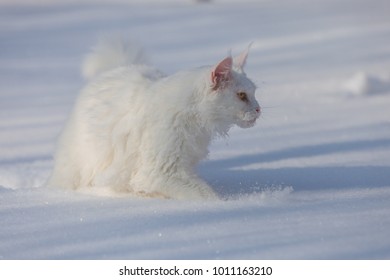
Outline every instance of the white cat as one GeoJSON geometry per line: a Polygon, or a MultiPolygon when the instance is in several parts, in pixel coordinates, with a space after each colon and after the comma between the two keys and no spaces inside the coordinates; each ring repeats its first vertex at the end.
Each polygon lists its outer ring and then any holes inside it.
{"type": "Polygon", "coordinates": [[[229,56],[214,66],[197,68],[189,71],[182,71],[170,76],[166,76],[146,63],[140,50],[121,40],[110,40],[102,43],[86,59],[83,72],[91,81],[81,93],[73,111],[60,138],[55,158],[55,166],[47,185],[77,189],[82,188],[108,188],[140,195],[182,199],[213,199],[218,197],[211,187],[198,177],[194,171],[195,165],[208,154],[208,146],[213,137],[227,134],[231,126],[235,124],[243,128],[253,127],[260,114],[260,107],[255,98],[256,87],[246,76],[243,70],[249,50],[244,52],[234,60],[229,56]]]}

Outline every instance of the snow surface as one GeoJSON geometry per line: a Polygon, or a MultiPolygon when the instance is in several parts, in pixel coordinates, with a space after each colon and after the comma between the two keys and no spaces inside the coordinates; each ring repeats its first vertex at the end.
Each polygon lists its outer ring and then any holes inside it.
{"type": "Polygon", "coordinates": [[[57,1],[0,0],[0,259],[390,259],[390,2],[386,0],[364,0],[220,1],[214,0],[207,4],[198,4],[194,1],[57,1]],[[219,139],[212,144],[210,158],[199,166],[200,175],[211,184],[225,200],[214,202],[186,202],[48,189],[43,187],[53,165],[52,157],[57,137],[83,84],[79,69],[83,57],[100,35],[113,32],[123,32],[142,43],[156,65],[168,73],[217,62],[230,51],[237,53],[253,42],[246,73],[260,86],[257,95],[263,109],[263,116],[256,127],[246,130],[232,129],[230,139],[219,139]]]}

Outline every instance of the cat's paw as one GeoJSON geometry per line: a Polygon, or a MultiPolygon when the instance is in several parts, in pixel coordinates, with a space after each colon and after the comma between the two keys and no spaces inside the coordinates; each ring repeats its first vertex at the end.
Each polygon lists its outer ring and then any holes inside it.
{"type": "Polygon", "coordinates": [[[173,198],[184,200],[219,200],[219,198],[217,194],[213,191],[211,187],[200,185],[202,186],[198,186],[191,188],[183,188],[182,191],[175,193],[175,197],[173,198]]]}

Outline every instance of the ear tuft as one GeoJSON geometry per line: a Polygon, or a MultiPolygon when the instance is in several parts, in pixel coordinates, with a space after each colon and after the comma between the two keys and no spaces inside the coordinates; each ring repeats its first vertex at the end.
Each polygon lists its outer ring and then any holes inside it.
{"type": "Polygon", "coordinates": [[[231,78],[231,74],[233,61],[231,56],[230,56],[228,57],[227,57],[216,65],[211,73],[211,77],[212,87],[215,90],[219,88],[224,84],[222,83],[229,81],[231,78]]]}
{"type": "Polygon", "coordinates": [[[234,64],[238,69],[243,70],[244,67],[246,63],[250,48],[252,44],[253,43],[250,43],[247,48],[247,49],[242,52],[241,54],[234,58],[234,64]]]}

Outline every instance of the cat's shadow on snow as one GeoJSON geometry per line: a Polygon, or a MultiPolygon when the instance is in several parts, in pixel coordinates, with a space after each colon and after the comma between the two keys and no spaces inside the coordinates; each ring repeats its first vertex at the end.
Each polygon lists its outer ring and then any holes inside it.
{"type": "Polygon", "coordinates": [[[291,186],[295,190],[308,190],[337,189],[358,187],[362,188],[367,187],[379,187],[388,185],[390,182],[390,167],[384,166],[373,166],[361,164],[356,166],[320,166],[268,168],[264,168],[245,170],[239,168],[252,164],[279,161],[277,160],[304,158],[322,155],[328,155],[340,153],[357,151],[368,150],[380,147],[386,147],[390,148],[390,139],[380,139],[378,140],[361,140],[342,142],[337,142],[318,145],[310,145],[269,152],[240,156],[221,160],[211,160],[202,162],[199,168],[200,176],[208,182],[222,197],[226,197],[256,193],[266,188],[275,187],[291,186]]]}

